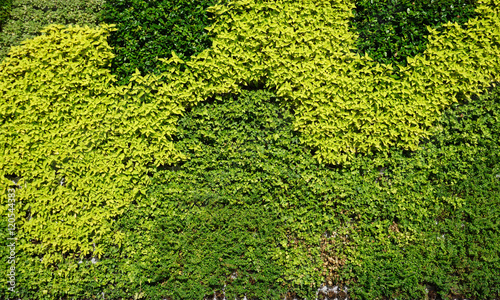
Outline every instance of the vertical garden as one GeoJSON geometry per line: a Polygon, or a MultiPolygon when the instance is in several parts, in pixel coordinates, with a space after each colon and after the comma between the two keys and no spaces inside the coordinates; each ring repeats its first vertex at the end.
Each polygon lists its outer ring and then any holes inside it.
{"type": "Polygon", "coordinates": [[[0,294],[2,298],[39,299],[286,299],[494,299],[500,297],[500,205],[500,91],[498,87],[500,66],[500,4],[499,0],[369,1],[336,0],[140,1],[136,0],[68,1],[13,0],[0,2],[0,169],[1,205],[0,236],[2,247],[0,294]],[[324,285],[336,290],[317,290],[324,285]]]}

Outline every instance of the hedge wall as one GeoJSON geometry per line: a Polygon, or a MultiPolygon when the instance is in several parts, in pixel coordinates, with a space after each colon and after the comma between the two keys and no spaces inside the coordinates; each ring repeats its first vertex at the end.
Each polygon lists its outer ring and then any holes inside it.
{"type": "MultiPolygon", "coordinates": [[[[47,265],[59,260],[69,253],[84,257],[89,255],[98,256],[103,254],[109,246],[99,241],[107,235],[118,234],[110,231],[110,223],[132,202],[143,195],[153,166],[175,162],[184,156],[175,149],[170,137],[175,131],[175,119],[182,113],[182,107],[156,93],[159,78],[134,76],[129,86],[113,86],[115,79],[104,66],[108,65],[112,55],[106,41],[106,34],[113,29],[108,26],[100,28],[65,27],[61,25],[52,25],[44,29],[44,34],[24,43],[22,47],[12,47],[8,57],[0,65],[0,117],[2,121],[0,129],[0,180],[3,188],[13,183],[9,179],[21,178],[18,184],[23,188],[18,190],[19,216],[17,226],[23,229],[19,237],[25,244],[19,248],[33,255],[39,255],[47,265]],[[162,109],[157,108],[162,101],[162,109]]],[[[2,195],[2,201],[6,201],[6,195],[2,195]]]]}
{"type": "Polygon", "coordinates": [[[500,296],[498,277],[500,273],[498,242],[500,237],[500,167],[500,93],[497,88],[490,94],[470,102],[452,105],[434,125],[435,133],[415,153],[393,149],[390,155],[378,154],[355,159],[348,168],[333,168],[319,163],[300,144],[291,124],[293,116],[270,91],[243,91],[239,97],[228,95],[218,100],[214,99],[194,108],[179,119],[179,132],[174,141],[190,159],[174,165],[157,169],[146,197],[127,206],[126,210],[113,224],[111,230],[123,236],[95,264],[83,258],[65,256],[61,262],[46,266],[36,258],[22,253],[19,281],[21,295],[26,298],[49,299],[102,296],[106,299],[142,298],[147,299],[201,299],[205,296],[225,294],[227,298],[282,299],[285,295],[311,299],[322,282],[347,288],[352,299],[399,298],[418,299],[438,294],[443,298],[491,299],[500,296]]]}
{"type": "MultiPolygon", "coordinates": [[[[248,0],[210,8],[217,21],[208,29],[216,36],[211,47],[185,62],[172,52],[161,75],[141,76],[137,69],[126,85],[120,85],[108,69],[114,56],[106,40],[114,28],[106,25],[96,28],[48,26],[40,36],[12,49],[0,66],[0,175],[2,191],[16,186],[16,206],[9,205],[7,192],[0,197],[3,216],[12,208],[16,216],[18,261],[16,265],[19,297],[56,300],[61,297],[157,298],[194,299],[212,292],[272,299],[286,295],[312,298],[321,282],[348,286],[352,298],[423,298],[427,289],[444,297],[493,298],[499,296],[498,234],[499,156],[498,90],[479,98],[498,83],[499,0],[479,1],[475,17],[461,27],[453,23],[444,24],[442,33],[431,29],[428,48],[396,71],[353,53],[356,37],[347,24],[354,4],[347,1],[312,1],[256,2],[248,0]]],[[[7,219],[1,225],[6,239],[7,219]]],[[[1,268],[11,267],[4,260],[1,268]]],[[[7,287],[7,277],[0,280],[7,287]]]]}
{"type": "Polygon", "coordinates": [[[276,92],[294,111],[296,117],[294,127],[302,133],[301,142],[314,151],[316,159],[335,165],[346,164],[357,155],[387,150],[392,146],[415,151],[420,140],[428,136],[430,124],[438,118],[440,110],[461,98],[482,93],[496,81],[499,68],[499,32],[498,3],[494,1],[482,2],[476,10],[481,16],[470,20],[465,29],[454,23],[443,24],[446,30],[441,34],[431,29],[428,47],[424,54],[408,59],[408,65],[395,72],[391,65],[372,63],[370,57],[353,54],[355,35],[349,31],[348,21],[353,5],[348,1],[315,2],[311,1],[279,2],[260,2],[236,1],[224,6],[215,6],[210,11],[217,15],[218,22],[209,28],[216,36],[212,47],[185,63],[176,56],[163,61],[172,64],[165,92],[191,106],[217,93],[238,92],[242,86],[267,88],[276,92]],[[188,69],[181,71],[183,64],[188,69]]]}
{"type": "MultiPolygon", "coordinates": [[[[115,1],[106,2],[98,20],[102,22],[116,24],[118,29],[108,40],[116,56],[112,63],[112,73],[117,75],[120,83],[126,83],[137,67],[144,74],[151,73],[158,74],[166,70],[157,58],[170,58],[173,50],[182,59],[186,61],[191,57],[211,47],[213,36],[204,28],[216,22],[213,13],[205,11],[209,7],[217,4],[224,5],[229,1],[223,0],[197,1],[197,2],[181,0],[173,1],[159,1],[151,2],[141,0],[115,1]]],[[[442,31],[442,25],[451,21],[462,25],[477,14],[474,9],[477,5],[477,1],[464,0],[414,1],[359,0],[355,1],[354,18],[350,20],[349,27],[359,35],[354,51],[363,56],[365,52],[377,62],[388,64],[390,63],[406,65],[406,58],[424,52],[427,44],[427,26],[442,31]]]]}

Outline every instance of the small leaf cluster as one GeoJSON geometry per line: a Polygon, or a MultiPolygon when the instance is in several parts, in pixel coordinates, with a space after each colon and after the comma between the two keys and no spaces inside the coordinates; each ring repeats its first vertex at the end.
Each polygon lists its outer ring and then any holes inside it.
{"type": "MultiPolygon", "coordinates": [[[[41,30],[46,26],[52,24],[89,26],[94,27],[98,24],[97,17],[98,13],[105,2],[104,0],[18,0],[14,1],[6,0],[1,0],[6,4],[11,3],[9,10],[9,17],[5,19],[4,25],[0,27],[0,62],[6,57],[11,47],[21,45],[22,41],[41,35],[41,30]]],[[[1,12],[0,14],[0,21],[2,19],[1,12]]]]}
{"type": "Polygon", "coordinates": [[[159,74],[166,70],[157,58],[170,58],[173,50],[184,60],[203,51],[211,46],[211,39],[204,28],[214,23],[206,9],[220,2],[216,0],[205,0],[199,1],[177,0],[150,1],[140,0],[110,0],[105,2],[99,18],[100,22],[116,25],[118,30],[110,35],[108,42],[113,47],[115,56],[111,69],[113,74],[117,75],[120,83],[127,83],[137,67],[142,74],[159,74]]]}
{"type": "Polygon", "coordinates": [[[443,30],[441,25],[450,22],[463,25],[470,19],[478,16],[474,9],[477,5],[477,1],[473,0],[422,0],[418,1],[410,0],[357,0],[354,12],[354,17],[351,22],[351,26],[357,33],[359,37],[356,43],[358,53],[362,55],[366,53],[376,61],[382,64],[406,65],[406,57],[413,57],[424,52],[427,46],[428,26],[436,30],[443,30]]]}

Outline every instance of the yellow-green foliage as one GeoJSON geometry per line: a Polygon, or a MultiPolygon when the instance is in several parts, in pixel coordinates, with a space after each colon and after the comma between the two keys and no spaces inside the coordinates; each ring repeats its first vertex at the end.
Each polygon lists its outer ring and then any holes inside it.
{"type": "MultiPolygon", "coordinates": [[[[459,94],[469,98],[472,93],[481,93],[496,80],[500,69],[500,51],[499,46],[500,22],[498,15],[499,0],[482,1],[477,9],[481,17],[471,20],[462,28],[455,24],[446,24],[444,33],[431,32],[427,51],[409,61],[408,67],[396,74],[391,65],[374,64],[369,57],[354,54],[355,35],[348,30],[348,22],[352,15],[353,1],[338,0],[266,1],[241,0],[232,2],[226,6],[219,5],[210,9],[218,16],[217,22],[208,29],[216,36],[212,47],[187,63],[189,69],[179,77],[173,76],[169,85],[171,97],[181,94],[183,100],[195,103],[217,93],[238,92],[241,86],[264,84],[296,109],[295,129],[303,132],[302,143],[316,150],[316,158],[330,164],[346,163],[357,153],[369,153],[375,150],[384,151],[394,146],[415,150],[420,140],[428,136],[430,124],[439,116],[439,111],[455,100],[459,94]]],[[[174,57],[166,63],[182,62],[174,57]]]]}
{"type": "MultiPolygon", "coordinates": [[[[115,79],[105,67],[113,56],[105,39],[113,28],[107,25],[97,29],[52,25],[42,30],[45,34],[25,42],[21,47],[13,47],[8,58],[0,64],[0,168],[1,190],[6,191],[11,182],[4,178],[5,174],[22,178],[19,184],[22,188],[17,190],[16,225],[20,230],[17,237],[22,241],[22,251],[38,255],[46,254],[42,261],[48,263],[60,260],[63,253],[101,256],[110,241],[120,243],[121,234],[109,232],[111,224],[132,202],[140,198],[149,182],[148,172],[155,166],[172,163],[184,158],[175,149],[169,137],[175,132],[175,121],[182,108],[156,93],[160,81],[158,77],[143,78],[136,73],[129,86],[114,86],[115,79]],[[162,101],[162,110],[157,109],[162,101]]],[[[1,193],[1,213],[5,215],[7,193],[1,193]]]]}
{"type": "MultiPolygon", "coordinates": [[[[467,97],[474,93],[480,93],[497,80],[500,63],[498,0],[483,1],[478,8],[479,18],[470,20],[463,29],[449,23],[443,34],[432,33],[426,53],[409,60],[408,67],[395,75],[391,66],[373,64],[369,58],[354,54],[356,35],[347,29],[353,1],[339,0],[266,1],[240,0],[210,9],[217,15],[217,22],[208,29],[215,35],[213,46],[188,62],[186,71],[180,72],[181,60],[175,55],[164,63],[171,64],[168,73],[145,78],[136,73],[128,86],[115,86],[115,79],[105,68],[113,57],[105,39],[113,27],[91,28],[51,26],[44,30],[45,34],[11,49],[10,56],[0,64],[0,173],[2,191],[11,183],[3,175],[15,175],[22,178],[18,192],[17,221],[23,251],[45,256],[43,261],[48,263],[60,260],[65,253],[102,255],[111,244],[119,244],[124,235],[110,230],[112,222],[135,200],[140,201],[154,166],[171,163],[186,158],[175,150],[170,138],[175,132],[175,121],[185,107],[224,93],[239,93],[244,86],[264,86],[277,92],[295,111],[295,129],[301,131],[303,144],[316,150],[316,159],[333,164],[345,163],[357,153],[368,153],[375,150],[386,151],[391,145],[414,150],[422,138],[428,136],[431,122],[439,116],[439,111],[462,94],[467,97]]],[[[7,193],[3,193],[0,200],[5,204],[7,193]]],[[[292,269],[286,278],[295,276],[292,269]]]]}

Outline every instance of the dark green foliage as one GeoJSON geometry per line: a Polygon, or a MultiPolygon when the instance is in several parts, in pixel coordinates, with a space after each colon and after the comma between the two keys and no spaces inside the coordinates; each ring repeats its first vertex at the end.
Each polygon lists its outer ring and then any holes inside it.
{"type": "MultiPolygon", "coordinates": [[[[464,105],[455,105],[443,115],[443,129],[427,146],[429,153],[436,149],[432,156],[440,170],[435,179],[440,185],[445,193],[456,195],[464,199],[464,206],[457,210],[444,212],[437,217],[438,224],[431,227],[433,236],[444,235],[446,239],[435,240],[436,246],[431,253],[422,249],[420,256],[431,258],[425,280],[434,284],[444,292],[457,296],[463,295],[467,298],[498,298],[500,294],[500,250],[498,246],[500,242],[500,97],[500,90],[496,88],[491,95],[464,105]]],[[[427,239],[432,240],[431,233],[427,239]]]]}
{"type": "MultiPolygon", "coordinates": [[[[205,102],[193,108],[179,120],[177,140],[180,149],[191,156],[190,160],[156,173],[154,177],[155,186],[149,190],[148,199],[132,205],[114,224],[114,231],[123,233],[126,239],[108,248],[114,249],[95,266],[84,260],[82,265],[69,257],[62,263],[45,271],[35,258],[30,261],[29,271],[40,270],[38,281],[47,288],[48,300],[65,295],[90,297],[105,292],[107,299],[118,299],[140,294],[148,299],[168,298],[175,299],[202,299],[203,296],[224,291],[228,299],[241,298],[246,295],[248,299],[283,299],[287,291],[294,288],[284,275],[298,270],[286,270],[283,253],[294,247],[293,240],[302,234],[302,239],[307,240],[306,233],[316,237],[322,229],[316,230],[317,224],[305,224],[301,221],[312,220],[317,212],[319,198],[309,182],[309,176],[317,166],[315,161],[299,144],[299,138],[293,131],[293,114],[279,104],[271,92],[259,91],[246,91],[240,96],[227,95],[211,102],[205,102]]],[[[22,285],[23,296],[40,295],[44,292],[33,285],[22,285]]],[[[299,295],[311,297],[315,292],[314,287],[296,287],[299,295]]],[[[290,255],[289,260],[296,259],[297,255],[290,255]]],[[[316,264],[322,264],[318,255],[316,264]]]]}
{"type": "Polygon", "coordinates": [[[216,4],[221,0],[204,0],[200,1],[184,0],[168,0],[156,1],[134,0],[108,0],[104,6],[100,19],[103,22],[117,25],[118,31],[113,33],[108,41],[113,48],[116,55],[111,67],[112,73],[118,76],[119,82],[126,83],[137,67],[142,74],[151,73],[158,74],[166,69],[163,64],[156,59],[161,58],[170,58],[173,50],[182,60],[188,60],[190,56],[200,53],[211,46],[211,41],[208,33],[204,28],[211,25],[213,21],[209,19],[211,15],[205,9],[216,4]]]}
{"type": "MultiPolygon", "coordinates": [[[[174,299],[198,299],[215,291],[222,292],[226,282],[225,295],[245,295],[262,299],[277,299],[285,290],[274,282],[282,275],[282,269],[273,262],[269,252],[275,245],[275,234],[277,222],[277,216],[263,207],[215,207],[211,204],[203,205],[193,203],[217,197],[213,191],[208,192],[195,184],[192,190],[180,193],[178,189],[170,188],[175,183],[171,183],[166,188],[155,191],[155,198],[147,203],[152,205],[153,209],[142,207],[140,211],[132,212],[120,222],[127,229],[136,233],[136,238],[131,239],[143,244],[142,236],[152,236],[152,245],[157,253],[148,255],[146,259],[135,256],[129,260],[135,264],[133,272],[138,274],[137,281],[142,280],[142,285],[150,299],[155,299],[158,294],[170,296],[174,299]],[[139,234],[138,228],[143,229],[139,234]]],[[[138,246],[133,247],[139,254],[144,248],[138,246]]],[[[192,179],[179,176],[176,181],[185,180],[192,179]]]]}
{"type": "Polygon", "coordinates": [[[255,96],[242,96],[237,99],[225,98],[224,102],[202,103],[180,120],[179,145],[192,156],[188,162],[156,174],[156,187],[148,202],[138,210],[137,223],[126,221],[134,227],[148,219],[158,220],[150,228],[162,229],[153,235],[158,238],[161,266],[170,266],[170,275],[189,268],[191,276],[164,279],[171,288],[182,286],[172,299],[186,299],[198,295],[194,290],[221,290],[226,282],[226,295],[241,295],[242,290],[261,299],[267,299],[265,287],[278,290],[277,278],[285,279],[287,288],[298,296],[310,298],[314,290],[306,285],[296,285],[279,274],[308,274],[307,266],[295,273],[289,269],[295,259],[304,264],[303,258],[321,244],[321,256],[326,263],[326,281],[349,286],[349,295],[356,299],[393,298],[416,299],[425,298],[425,288],[444,297],[491,298],[499,296],[500,252],[496,246],[500,241],[500,142],[500,100],[498,91],[490,96],[454,106],[444,113],[441,121],[435,124],[436,134],[430,139],[423,142],[421,151],[411,153],[394,149],[388,157],[380,155],[360,157],[349,167],[330,169],[315,162],[306,151],[294,143],[297,137],[290,126],[290,114],[255,96]],[[262,284],[249,285],[249,281],[231,282],[227,277],[236,270],[251,277],[255,269],[237,256],[249,253],[249,246],[253,247],[257,262],[263,262],[266,253],[279,253],[290,256],[287,261],[278,255],[268,269],[262,271],[262,284]],[[210,278],[214,284],[208,289],[196,283],[201,278],[210,278]],[[261,240],[249,235],[252,223],[261,240]],[[318,239],[326,231],[329,237],[318,239]],[[235,236],[247,236],[238,241],[235,236]],[[232,267],[228,267],[227,261],[232,261],[232,267]]]}
{"type": "Polygon", "coordinates": [[[305,184],[300,178],[299,171],[307,160],[310,164],[308,168],[314,167],[312,157],[305,157],[292,130],[292,114],[285,109],[279,107],[271,92],[251,91],[236,97],[228,96],[212,103],[204,103],[194,108],[179,121],[178,143],[183,151],[191,156],[190,160],[172,170],[157,173],[155,177],[159,185],[152,195],[152,206],[159,210],[148,213],[156,219],[154,235],[158,242],[160,268],[156,270],[157,274],[171,274],[162,277],[165,287],[172,291],[174,299],[197,299],[201,294],[210,294],[215,290],[221,292],[226,282],[225,292],[228,299],[245,295],[250,299],[283,299],[286,289],[278,281],[285,272],[273,257],[284,231],[285,210],[276,209],[285,202],[285,196],[290,196],[291,203],[300,196],[305,184]],[[236,274],[237,278],[231,278],[231,274],[236,274]]]}
{"type": "Polygon", "coordinates": [[[1,31],[3,26],[7,20],[9,16],[12,4],[12,0],[0,0],[0,31],[1,31]]]}
{"type": "Polygon", "coordinates": [[[359,35],[357,46],[358,51],[362,56],[365,52],[377,62],[388,64],[392,63],[406,65],[406,57],[413,57],[417,54],[422,52],[426,49],[428,31],[427,26],[440,30],[443,23],[456,22],[462,25],[469,19],[477,15],[474,11],[477,1],[473,0],[357,0],[354,12],[354,18],[351,22],[351,26],[359,35]]]}

